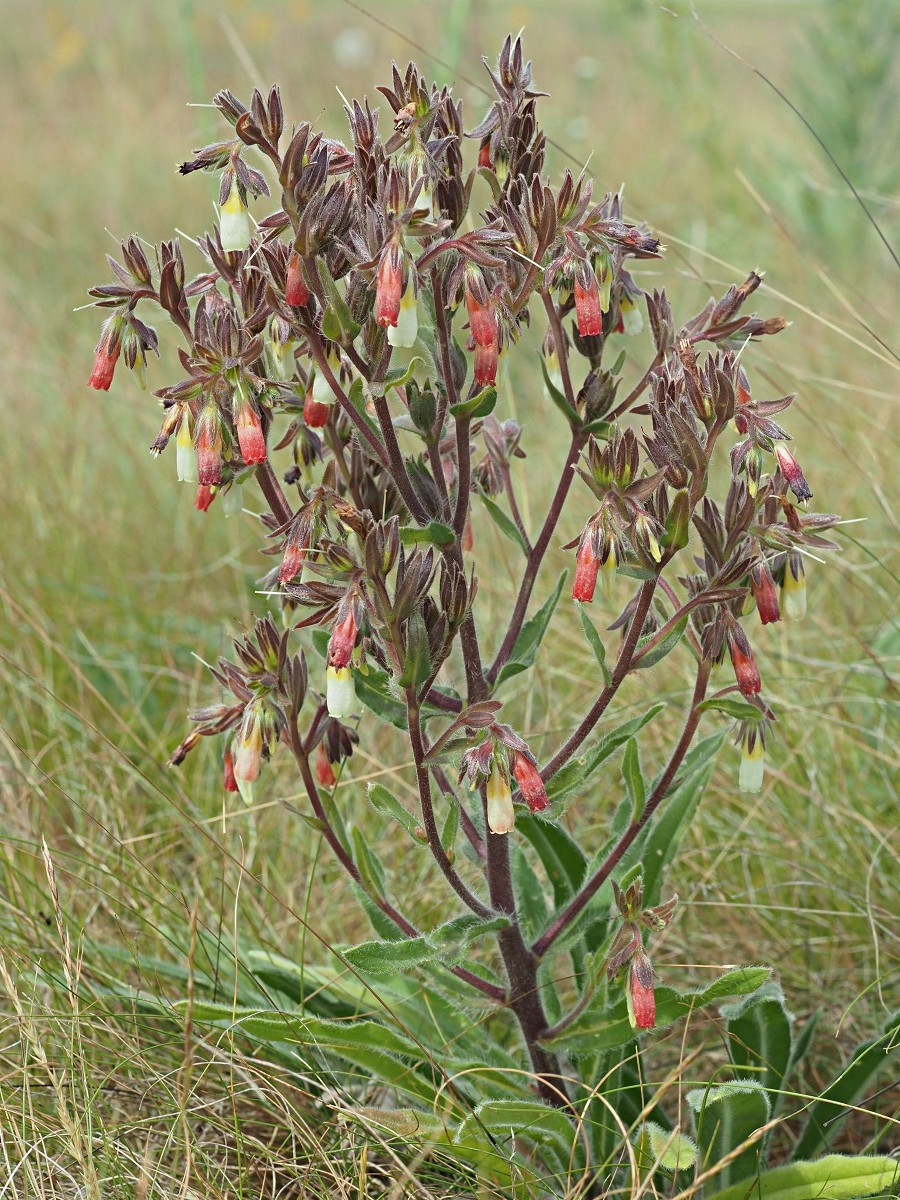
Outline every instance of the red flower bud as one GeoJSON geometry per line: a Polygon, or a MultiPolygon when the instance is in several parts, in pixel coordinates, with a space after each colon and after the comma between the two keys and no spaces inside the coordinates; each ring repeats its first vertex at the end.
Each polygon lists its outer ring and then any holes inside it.
{"type": "Polygon", "coordinates": [[[599,560],[596,556],[591,537],[584,537],[580,543],[576,557],[576,569],[573,587],[573,600],[580,602],[592,602],[596,586],[599,568],[599,560]]]}
{"type": "Polygon", "coordinates": [[[311,428],[321,428],[326,424],[331,406],[320,402],[314,399],[312,390],[308,390],[305,398],[303,415],[306,425],[311,428]]]}
{"type": "Polygon", "coordinates": [[[483,387],[492,386],[496,383],[499,353],[499,348],[496,341],[492,345],[486,346],[476,344],[474,356],[474,378],[476,383],[483,387]]]}
{"type": "Polygon", "coordinates": [[[499,346],[499,328],[497,318],[492,306],[491,298],[487,293],[483,280],[478,277],[476,283],[471,276],[466,276],[465,297],[471,334],[477,346],[497,350],[499,346]]]}
{"type": "Polygon", "coordinates": [[[400,254],[396,246],[392,245],[383,254],[378,272],[376,291],[376,322],[382,326],[397,326],[403,290],[402,268],[400,254]]]}
{"type": "Polygon", "coordinates": [[[282,561],[279,573],[279,582],[283,584],[291,581],[301,571],[308,547],[304,544],[305,526],[298,525],[288,537],[285,543],[282,561]]]}
{"type": "Polygon", "coordinates": [[[112,318],[104,324],[99,343],[96,348],[93,367],[87,385],[97,390],[109,390],[114,376],[115,366],[121,351],[121,318],[112,318]]]}
{"type": "Polygon", "coordinates": [[[548,806],[549,802],[544,784],[534,762],[526,754],[516,750],[513,762],[513,774],[519,786],[522,798],[527,804],[532,813],[545,810],[548,806]]]}
{"type": "Polygon", "coordinates": [[[300,255],[295,251],[291,255],[288,261],[285,292],[285,303],[293,307],[304,306],[308,303],[310,294],[303,275],[300,255]]]}
{"type": "Polygon", "coordinates": [[[344,618],[334,625],[328,649],[328,666],[339,668],[349,667],[352,653],[356,643],[358,630],[352,605],[350,605],[344,618]]]}
{"type": "Polygon", "coordinates": [[[777,443],[774,450],[781,472],[799,503],[811,498],[812,494],[802,471],[796,459],[786,446],[777,443]]]}
{"type": "Polygon", "coordinates": [[[210,401],[205,404],[195,425],[194,440],[198,458],[198,480],[201,485],[216,485],[220,482],[223,457],[223,440],[221,426],[221,419],[216,402],[210,401]]]}
{"type": "Polygon", "coordinates": [[[755,600],[761,623],[764,624],[776,622],[780,619],[780,611],[775,582],[770,568],[766,560],[761,560],[751,569],[750,576],[751,589],[755,600]]]}
{"type": "Polygon", "coordinates": [[[216,487],[213,485],[199,484],[195,499],[195,508],[199,511],[206,512],[212,503],[216,493],[216,487]]]}
{"type": "Polygon", "coordinates": [[[602,331],[602,317],[598,283],[595,273],[588,262],[576,272],[573,289],[579,333],[582,337],[599,335],[602,331]]]}
{"type": "Polygon", "coordinates": [[[242,456],[247,464],[258,464],[266,461],[266,445],[259,414],[249,400],[238,391],[235,400],[235,426],[242,456]]]}
{"type": "Polygon", "coordinates": [[[656,1006],[652,977],[652,966],[647,955],[639,950],[632,960],[629,970],[629,1015],[632,1020],[632,1025],[638,1029],[651,1029],[655,1027],[656,1006]]]}
{"type": "Polygon", "coordinates": [[[330,790],[334,788],[336,784],[336,779],[332,765],[329,760],[323,744],[320,743],[317,752],[315,768],[317,780],[320,785],[330,790]]]}
{"type": "Polygon", "coordinates": [[[730,631],[728,635],[729,649],[732,663],[739,688],[742,694],[749,697],[758,694],[761,690],[761,678],[750,645],[742,630],[738,626],[735,631],[730,631]]]}
{"type": "Polygon", "coordinates": [[[490,138],[488,137],[483,139],[479,147],[478,162],[479,167],[487,169],[491,169],[492,165],[490,151],[490,138]]]}

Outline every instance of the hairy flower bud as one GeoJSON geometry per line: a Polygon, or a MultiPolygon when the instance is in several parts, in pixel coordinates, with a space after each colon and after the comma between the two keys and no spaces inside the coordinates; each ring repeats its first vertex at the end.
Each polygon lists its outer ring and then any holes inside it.
{"type": "Polygon", "coordinates": [[[223,457],[223,440],[221,416],[218,407],[214,401],[208,401],[204,406],[196,423],[194,434],[194,442],[198,458],[198,480],[201,485],[216,485],[220,482],[223,457]]]}
{"type": "Polygon", "coordinates": [[[328,650],[328,665],[340,668],[349,666],[357,638],[358,630],[352,603],[348,608],[345,616],[335,624],[330,638],[328,650]]]}
{"type": "Polygon", "coordinates": [[[750,584],[753,596],[756,602],[757,610],[762,624],[777,622],[780,618],[780,613],[775,583],[768,562],[764,558],[754,565],[750,572],[750,584]]]}
{"type": "Polygon", "coordinates": [[[223,787],[226,792],[238,792],[238,784],[235,778],[234,771],[233,755],[231,746],[226,746],[223,758],[223,787]]]}
{"type": "Polygon", "coordinates": [[[470,331],[477,347],[498,347],[499,329],[497,318],[489,295],[480,272],[467,274],[465,284],[465,299],[469,321],[470,331]]]}
{"type": "Polygon", "coordinates": [[[638,951],[632,960],[629,969],[629,981],[626,996],[629,1020],[632,1027],[639,1029],[654,1029],[656,1011],[651,962],[648,956],[642,951],[638,951]]]}
{"type": "Polygon", "coordinates": [[[775,446],[774,452],[781,472],[799,503],[811,498],[812,494],[797,460],[786,446],[780,443],[775,446]]]}
{"type": "Polygon", "coordinates": [[[739,625],[735,624],[728,632],[728,644],[732,663],[738,685],[742,694],[749,697],[758,694],[761,690],[761,678],[749,642],[739,625]]]}
{"type": "Polygon", "coordinates": [[[527,804],[532,813],[545,810],[549,805],[549,801],[544,784],[534,761],[530,756],[520,751],[515,751],[513,761],[513,773],[519,787],[522,798],[527,804]]]}
{"type": "Polygon", "coordinates": [[[266,461],[266,445],[259,414],[254,406],[241,387],[235,391],[234,404],[234,423],[242,456],[248,465],[258,464],[266,461]]]}
{"type": "Polygon", "coordinates": [[[376,322],[383,327],[397,325],[403,288],[403,276],[400,252],[396,244],[391,244],[382,255],[377,277],[375,309],[376,322]]]}
{"type": "Polygon", "coordinates": [[[332,764],[329,759],[324,746],[321,742],[317,750],[315,766],[316,777],[319,784],[324,787],[330,790],[334,788],[336,784],[336,779],[332,764]]]}
{"type": "Polygon", "coordinates": [[[290,254],[287,267],[285,293],[285,303],[292,307],[304,306],[308,303],[310,294],[303,275],[300,255],[295,251],[290,254]]]}
{"type": "Polygon", "coordinates": [[[86,385],[97,390],[109,390],[113,380],[115,368],[122,346],[123,319],[119,316],[114,316],[105,322],[96,348],[93,367],[86,385]]]}
{"type": "Polygon", "coordinates": [[[573,600],[584,603],[592,602],[596,586],[600,563],[593,546],[593,538],[589,535],[583,536],[576,555],[576,569],[573,587],[573,600]]]}
{"type": "Polygon", "coordinates": [[[602,318],[599,287],[596,275],[589,262],[584,262],[576,270],[573,289],[579,334],[583,337],[599,335],[602,331],[602,318]]]}

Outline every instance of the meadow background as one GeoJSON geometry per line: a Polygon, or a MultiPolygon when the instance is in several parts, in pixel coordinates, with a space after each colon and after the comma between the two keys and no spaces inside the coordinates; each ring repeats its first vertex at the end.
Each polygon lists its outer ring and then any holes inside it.
{"type": "MultiPolygon", "coordinates": [[[[600,192],[625,182],[629,212],[652,223],[670,252],[640,278],[647,288],[663,279],[682,317],[759,266],[767,272],[755,309],[791,320],[791,330],[752,351],[754,394],[800,393],[791,417],[818,508],[861,522],[843,527],[844,552],[809,568],[809,617],[803,625],[769,627],[755,638],[767,692],[780,715],[762,795],[736,793],[737,750],[727,749],[670,881],[685,902],[660,954],[659,971],[772,962],[799,1018],[820,1010],[809,1087],[898,1005],[900,874],[897,868],[898,464],[898,264],[808,129],[761,74],[795,102],[852,180],[889,243],[900,245],[900,6],[889,1],[747,2],[656,3],[616,0],[350,3],[172,0],[152,4],[0,0],[4,36],[0,54],[0,328],[2,428],[0,444],[0,1196],[4,1169],[15,1173],[15,1195],[66,1196],[102,1177],[105,1195],[261,1196],[266,1171],[315,1195],[381,1194],[360,1172],[361,1139],[250,1056],[147,1020],[117,1021],[66,982],[97,979],[93,940],[120,947],[122,977],[136,973],[138,954],[185,961],[192,920],[218,935],[226,957],[240,940],[325,962],[328,942],[363,935],[363,924],[321,848],[286,805],[304,803],[284,762],[267,774],[251,809],[221,794],[218,756],[201,748],[179,773],[163,765],[185,730],[184,711],[210,694],[204,670],[262,601],[253,592],[262,565],[252,518],[197,513],[168,456],[154,462],[147,451],[160,423],[156,403],[123,369],[108,396],[85,388],[99,323],[95,312],[76,312],[120,238],[135,230],[151,241],[209,226],[214,188],[204,176],[179,177],[174,165],[223,129],[205,102],[222,86],[245,98],[252,86],[280,82],[288,120],[308,118],[338,137],[344,128],[340,96],[368,94],[409,58],[465,99],[468,127],[485,109],[481,53],[494,57],[506,32],[522,28],[544,101],[551,167],[588,165],[600,192]],[[40,849],[44,838],[56,870],[56,904],[40,849]],[[302,1167],[315,1145],[331,1157],[302,1167]]],[[[523,724],[534,745],[551,744],[593,677],[580,632],[568,615],[519,690],[523,724]]],[[[391,833],[365,814],[362,781],[385,772],[381,748],[365,740],[338,799],[385,841],[391,833]]],[[[487,529],[475,533],[493,564],[483,583],[501,615],[511,590],[512,552],[487,529]]],[[[540,381],[518,375],[506,401],[526,429],[543,421],[540,381]]],[[[552,439],[521,467],[532,514],[549,486],[552,439]]],[[[898,1142],[863,1105],[847,1144],[884,1149],[898,1142]]],[[[407,865],[422,916],[444,898],[417,860],[407,865]]],[[[674,663],[661,686],[675,714],[688,680],[674,663]]],[[[580,828],[601,827],[611,798],[584,800],[580,828]]],[[[883,1090],[874,1108],[897,1116],[900,1093],[883,1090]]],[[[586,495],[576,502],[559,541],[575,535],[586,495]]],[[[172,360],[150,367],[151,390],[171,377],[172,360]]],[[[544,567],[549,582],[569,559],[557,551],[544,567]]]]}

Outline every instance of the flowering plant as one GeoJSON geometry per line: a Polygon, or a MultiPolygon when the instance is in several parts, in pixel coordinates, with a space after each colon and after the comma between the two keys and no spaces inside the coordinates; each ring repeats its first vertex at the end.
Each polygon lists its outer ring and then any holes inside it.
{"type": "MultiPolygon", "coordinates": [[[[596,200],[586,175],[547,179],[531,65],[509,38],[490,77],[497,97],[479,125],[465,134],[461,104],[410,65],[380,89],[394,115],[386,140],[368,101],[347,103],[350,137],[345,145],[301,123],[286,132],[278,88],[242,103],[227,90],[214,97],[231,135],[198,151],[180,170],[218,176],[219,223],[197,240],[203,267],[191,279],[177,238],[147,254],[137,236],[125,240],[113,280],[90,293],[108,311],[89,385],[109,389],[119,358],[141,378],[159,337],[137,314],[155,305],[174,324],[183,377],[156,390],[164,412],[154,455],[175,443],[178,479],[196,485],[196,509],[242,510],[242,488],[258,486],[270,569],[259,586],[270,610],[211,671],[223,695],[191,717],[193,728],[171,758],[176,765],[205,737],[219,745],[226,789],[249,799],[276,756],[292,759],[309,800],[303,820],[327,841],[372,923],[376,939],[337,950],[342,973],[255,951],[243,965],[252,982],[242,1006],[193,1001],[190,1019],[230,1025],[328,1064],[379,1076],[412,1110],[364,1110],[390,1131],[411,1130],[510,1187],[527,1177],[497,1146],[496,1131],[515,1128],[530,1171],[616,1171],[622,1130],[636,1132],[635,1171],[687,1168],[697,1159],[692,1139],[654,1141],[671,1119],[641,1090],[640,1041],[698,1006],[740,996],[771,1002],[764,967],[730,971],[699,991],[657,984],[647,942],[672,920],[677,897],[663,895],[663,880],[730,723],[737,722],[742,790],[759,791],[771,721],[751,643],[756,625],[803,617],[806,553],[836,548],[822,535],[837,518],[805,511],[811,493],[778,418],[795,399],[754,397],[744,361],[756,339],[780,333],[786,322],[743,313],[761,278],[756,272],[686,321],[676,322],[664,291],[644,291],[638,267],[664,253],[651,231],[625,218],[619,194],[596,200]],[[353,750],[381,724],[398,730],[415,777],[415,813],[380,783],[367,789],[373,809],[396,823],[406,854],[429,853],[458,910],[430,928],[413,922],[401,886],[348,815],[364,802],[352,779],[353,750]],[[600,681],[575,726],[545,759],[517,724],[507,682],[533,665],[568,586],[600,681]],[[569,438],[554,491],[536,529],[524,522],[515,494],[528,431],[505,413],[509,373],[531,324],[539,328],[545,411],[569,438]],[[637,738],[664,705],[616,723],[612,711],[624,684],[675,651],[692,665],[694,681],[681,728],[659,774],[645,775],[637,738]],[[479,527],[491,520],[522,554],[522,570],[508,620],[494,646],[479,607],[479,527]],[[572,568],[531,612],[545,556],[564,528],[570,491],[585,484],[597,508],[571,542],[572,568]],[[578,797],[599,794],[609,816],[606,840],[588,847],[567,811],[578,797]],[[624,343],[642,331],[649,324],[647,360],[623,396],[624,343]],[[612,664],[588,610],[598,586],[620,642],[612,664]],[[735,674],[711,692],[712,670],[728,657],[735,674]],[[258,201],[274,187],[281,203],[263,216],[258,201]],[[721,724],[695,745],[704,717],[721,724]],[[474,139],[477,163],[466,167],[465,138],[474,139]]],[[[765,1089],[754,1083],[754,1113],[770,1114],[765,1089]]]]}

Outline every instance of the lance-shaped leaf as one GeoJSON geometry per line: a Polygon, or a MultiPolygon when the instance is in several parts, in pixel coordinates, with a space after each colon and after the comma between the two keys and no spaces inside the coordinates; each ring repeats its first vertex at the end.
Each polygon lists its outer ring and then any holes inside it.
{"type": "Polygon", "coordinates": [[[503,535],[518,546],[527,557],[529,552],[528,547],[520,530],[511,518],[489,497],[485,493],[480,493],[481,499],[490,517],[503,535]]]}
{"type": "Polygon", "coordinates": [[[772,1115],[775,1115],[782,1099],[785,1080],[792,1058],[792,1032],[793,1018],[786,1008],[782,990],[777,983],[769,982],[755,995],[743,1001],[722,1007],[721,1012],[726,1021],[729,1057],[740,1077],[753,1079],[765,1089],[770,1101],[772,1115]]]}
{"type": "Polygon", "coordinates": [[[450,414],[459,419],[469,419],[482,418],[488,416],[496,406],[497,398],[496,387],[488,386],[474,396],[450,406],[450,414]]]}
{"type": "Polygon", "coordinates": [[[770,1104],[764,1088],[756,1082],[741,1081],[689,1091],[687,1098],[695,1121],[699,1168],[704,1173],[719,1163],[724,1164],[714,1178],[725,1187],[757,1175],[761,1164],[762,1130],[770,1116],[770,1104]]]}
{"type": "Polygon", "coordinates": [[[404,545],[409,546],[426,543],[438,546],[451,546],[455,540],[455,533],[451,528],[437,521],[433,520],[423,527],[400,527],[399,532],[400,540],[404,545]]]}
{"type": "Polygon", "coordinates": [[[572,427],[576,428],[581,424],[577,412],[569,403],[564,393],[554,384],[549,375],[543,355],[540,355],[541,370],[548,394],[555,405],[563,414],[572,427]]]}
{"type": "Polygon", "coordinates": [[[361,327],[353,317],[340,291],[327,266],[324,256],[319,256],[316,261],[328,304],[322,319],[322,331],[328,339],[339,343],[344,341],[348,343],[356,337],[361,327]]]}
{"type": "Polygon", "coordinates": [[[642,714],[626,722],[605,734],[581,756],[574,758],[551,777],[547,784],[548,799],[553,803],[584,787],[589,777],[614,751],[653,719],[665,706],[662,702],[650,707],[642,714]]]}
{"type": "Polygon", "coordinates": [[[427,838],[417,833],[418,823],[415,818],[389,790],[379,783],[369,783],[367,793],[370,802],[377,811],[396,820],[419,845],[427,845],[427,838]]]}
{"type": "Polygon", "coordinates": [[[895,1195],[900,1179],[900,1163],[887,1156],[856,1156],[830,1155],[815,1161],[795,1163],[764,1172],[752,1180],[752,1187],[744,1180],[723,1190],[703,1193],[709,1200],[857,1200],[872,1196],[885,1197],[895,1195]]]}
{"type": "Polygon", "coordinates": [[[534,663],[538,649],[545,635],[554,611],[558,603],[567,579],[567,572],[562,572],[552,593],[538,611],[524,623],[511,651],[509,658],[498,674],[498,684],[528,668],[534,663]]]}

